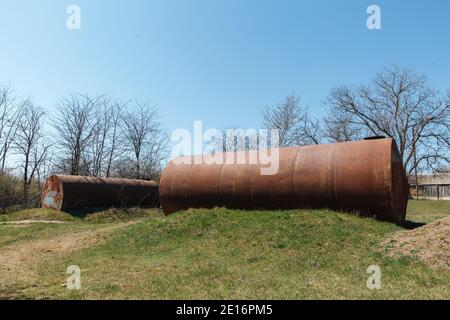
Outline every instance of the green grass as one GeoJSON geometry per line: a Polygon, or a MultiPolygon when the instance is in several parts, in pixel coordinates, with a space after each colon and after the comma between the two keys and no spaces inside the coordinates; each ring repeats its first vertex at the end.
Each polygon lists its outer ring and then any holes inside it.
{"type": "Polygon", "coordinates": [[[126,209],[108,209],[106,210],[102,209],[82,210],[74,211],[70,213],[57,211],[49,209],[34,208],[15,212],[8,214],[0,215],[0,223],[5,222],[28,220],[60,221],[65,222],[94,223],[101,223],[122,222],[129,221],[157,216],[163,216],[159,210],[134,208],[126,209]]]}
{"type": "Polygon", "coordinates": [[[450,201],[445,201],[423,200],[414,200],[408,202],[408,214],[407,218],[416,222],[421,222],[428,223],[435,220],[441,219],[445,217],[450,215],[450,201]]]}
{"type": "Polygon", "coordinates": [[[61,212],[49,209],[36,208],[34,209],[29,209],[15,212],[7,214],[0,215],[0,222],[6,222],[26,220],[47,220],[70,221],[74,221],[75,219],[73,216],[65,212],[61,212]]]}
{"type": "Polygon", "coordinates": [[[79,231],[101,228],[107,224],[120,222],[137,221],[164,215],[158,210],[133,208],[129,209],[113,209],[94,211],[90,213],[86,211],[75,212],[71,214],[66,212],[61,212],[49,209],[34,208],[7,214],[0,215],[0,248],[12,244],[19,244],[23,242],[39,239],[50,239],[57,236],[79,231]],[[28,220],[50,222],[62,222],[61,224],[57,223],[49,223],[15,224],[12,222],[23,222],[28,220]]]}
{"type": "MultiPolygon", "coordinates": [[[[145,211],[134,218],[127,215],[129,220],[136,219],[141,222],[126,227],[117,231],[101,244],[35,263],[33,267],[34,275],[16,291],[17,296],[29,298],[98,299],[342,299],[371,299],[450,298],[450,269],[434,270],[412,258],[393,259],[385,256],[378,244],[391,233],[403,229],[397,225],[325,210],[306,211],[300,210],[267,212],[215,209],[180,212],[166,217],[154,211],[145,211]],[[60,285],[66,282],[66,267],[74,264],[80,266],[82,274],[82,290],[70,290],[60,285]],[[371,265],[380,265],[382,273],[382,290],[370,290],[365,286],[368,275],[365,270],[371,265]]],[[[450,215],[450,202],[420,201],[410,201],[408,219],[412,222],[427,222],[450,215]]],[[[115,223],[117,218],[109,212],[103,212],[95,217],[76,218],[68,217],[68,225],[51,225],[45,227],[65,232],[64,227],[115,223]]],[[[3,239],[23,236],[19,230],[26,230],[32,226],[13,230],[0,229],[0,244],[3,239]]],[[[17,213],[17,217],[23,218],[26,213],[17,213]]],[[[42,229],[37,238],[47,232],[42,229]]]]}
{"type": "Polygon", "coordinates": [[[16,244],[26,243],[27,241],[31,241],[39,239],[49,239],[53,237],[71,232],[86,230],[88,226],[84,224],[73,225],[61,224],[54,225],[46,224],[31,224],[29,225],[0,225],[0,249],[5,246],[16,244]]]}

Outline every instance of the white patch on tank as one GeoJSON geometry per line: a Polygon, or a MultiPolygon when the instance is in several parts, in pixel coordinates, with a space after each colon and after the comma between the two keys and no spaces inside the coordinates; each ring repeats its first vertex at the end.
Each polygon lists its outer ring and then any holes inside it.
{"type": "Polygon", "coordinates": [[[58,193],[57,191],[48,191],[46,195],[43,200],[43,202],[45,206],[59,210],[60,208],[60,203],[55,201],[56,197],[57,197],[58,193]]]}

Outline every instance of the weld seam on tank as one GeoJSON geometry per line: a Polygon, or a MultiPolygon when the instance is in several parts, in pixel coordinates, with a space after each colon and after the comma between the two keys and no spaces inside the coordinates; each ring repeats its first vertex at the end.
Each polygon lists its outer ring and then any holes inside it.
{"type": "Polygon", "coordinates": [[[297,200],[295,196],[294,189],[294,179],[295,169],[301,149],[298,149],[295,153],[295,157],[291,157],[294,158],[290,160],[290,178],[289,178],[291,181],[290,186],[291,184],[291,193],[290,198],[291,204],[297,203],[296,202],[297,200]]]}

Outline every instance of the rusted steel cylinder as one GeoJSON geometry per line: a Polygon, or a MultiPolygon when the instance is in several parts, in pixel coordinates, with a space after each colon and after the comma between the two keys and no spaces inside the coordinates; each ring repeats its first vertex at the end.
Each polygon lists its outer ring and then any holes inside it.
{"type": "Polygon", "coordinates": [[[87,208],[127,207],[137,206],[152,207],[159,206],[159,195],[158,197],[159,186],[156,182],[152,181],[112,178],[101,178],[77,176],[53,175],[46,179],[42,196],[42,207],[60,210],[69,210],[87,208]]]}
{"type": "Polygon", "coordinates": [[[327,208],[372,216],[385,220],[401,223],[405,218],[409,186],[406,176],[395,142],[389,138],[321,145],[314,145],[301,147],[279,148],[279,170],[273,175],[261,175],[261,162],[250,162],[258,151],[239,152],[234,155],[245,157],[247,164],[200,164],[204,160],[211,156],[195,156],[179,158],[169,163],[163,172],[160,182],[160,201],[163,211],[167,214],[180,210],[191,208],[202,208],[225,207],[236,209],[266,209],[327,208]]]}

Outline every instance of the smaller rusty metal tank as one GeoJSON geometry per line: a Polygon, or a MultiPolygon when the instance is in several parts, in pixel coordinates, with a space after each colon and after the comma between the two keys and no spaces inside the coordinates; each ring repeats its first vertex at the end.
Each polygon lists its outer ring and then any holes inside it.
{"type": "Polygon", "coordinates": [[[87,208],[127,207],[139,206],[148,207],[155,207],[159,206],[159,185],[154,181],[112,178],[101,178],[78,176],[52,175],[46,179],[42,196],[42,207],[58,210],[69,210],[87,208]]]}

